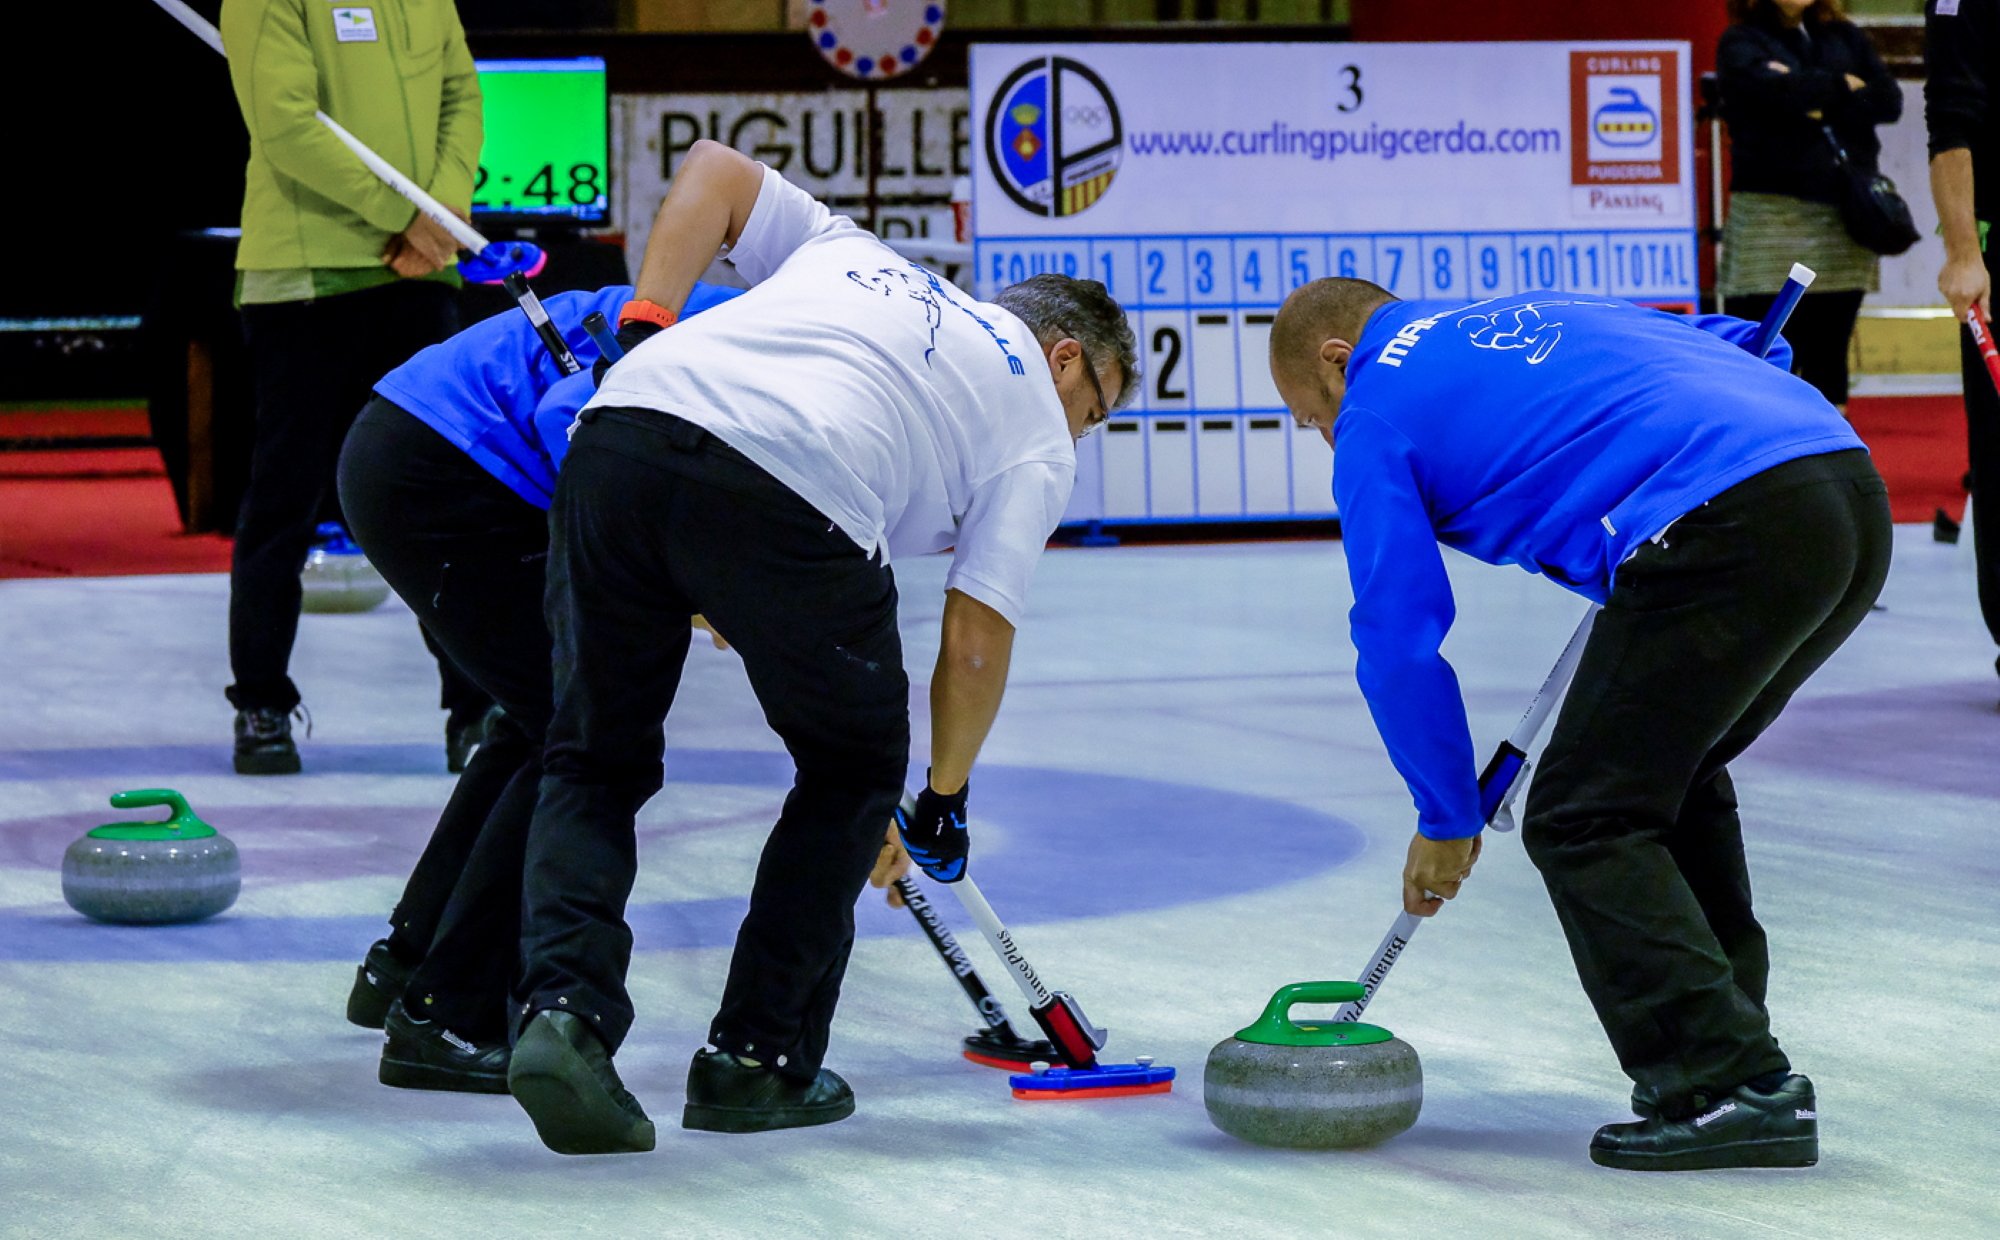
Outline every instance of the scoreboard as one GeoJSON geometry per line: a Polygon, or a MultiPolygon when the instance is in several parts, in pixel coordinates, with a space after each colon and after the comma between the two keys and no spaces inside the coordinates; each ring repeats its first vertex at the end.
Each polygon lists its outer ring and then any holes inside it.
{"type": "Polygon", "coordinates": [[[1367,278],[1402,298],[1470,301],[1541,288],[1602,294],[1667,305],[1693,305],[1697,280],[1684,44],[1170,45],[976,46],[973,59],[975,283],[981,297],[1040,272],[1100,279],[1127,310],[1140,348],[1142,390],[1104,429],[1079,444],[1079,474],[1068,522],[1246,520],[1332,516],[1331,455],[1316,432],[1296,430],[1278,397],[1265,361],[1273,316],[1290,289],[1327,275],[1367,278]]]}

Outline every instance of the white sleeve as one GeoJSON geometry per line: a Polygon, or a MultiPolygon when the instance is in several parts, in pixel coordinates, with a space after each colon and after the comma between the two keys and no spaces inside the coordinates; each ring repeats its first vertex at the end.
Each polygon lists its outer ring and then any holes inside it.
{"type": "Polygon", "coordinates": [[[785,180],[778,172],[766,166],[757,200],[727,258],[752,286],[769,278],[788,257],[805,244],[831,231],[854,229],[851,219],[833,215],[826,207],[803,190],[785,180]]]}
{"type": "Polygon", "coordinates": [[[1040,555],[1068,505],[1074,481],[1073,466],[1043,461],[1022,463],[1002,472],[975,491],[961,525],[945,588],[960,591],[993,608],[1018,629],[1024,614],[1028,585],[1040,555]]]}

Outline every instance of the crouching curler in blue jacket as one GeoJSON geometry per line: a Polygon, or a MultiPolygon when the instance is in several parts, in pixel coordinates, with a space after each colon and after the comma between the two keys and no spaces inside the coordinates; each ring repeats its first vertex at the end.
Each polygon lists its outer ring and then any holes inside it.
{"type": "MultiPolygon", "coordinates": [[[[344,442],[338,489],[353,534],[373,563],[455,661],[501,708],[488,721],[486,739],[465,769],[391,918],[391,934],[368,950],[349,1000],[349,1020],[388,1031],[379,1078],[399,1087],[506,1093],[508,988],[517,965],[524,842],[540,781],[543,735],[552,711],[552,642],[541,610],[549,542],[547,513],[575,414],[595,393],[590,369],[600,352],[581,324],[594,311],[614,322],[633,289],[616,287],[551,296],[544,304],[584,372],[565,377],[522,315],[497,315],[425,350],[380,380],[344,442]]],[[[683,317],[737,296],[740,290],[697,284],[683,317]]]]}
{"type": "Polygon", "coordinates": [[[1300,424],[1318,427],[1335,448],[1335,487],[1354,596],[1350,618],[1359,686],[1419,813],[1403,885],[1406,910],[1428,916],[1457,893],[1477,857],[1480,816],[1474,752],[1456,677],[1439,649],[1455,615],[1441,545],[1494,565],[1518,565],[1603,605],[1528,795],[1522,838],[1550,893],[1583,985],[1635,1090],[1636,1123],[1606,1125],[1590,1146],[1597,1163],[1634,1170],[1809,1165],[1818,1157],[1813,1092],[1773,1039],[1765,1006],[1769,954],[1754,913],[1729,765],[1866,616],[1887,575],[1891,528],[1885,488],[1858,437],[1812,387],[1740,348],[1756,325],[1719,317],[1685,319],[1606,298],[1542,291],[1476,303],[1407,303],[1362,280],[1320,280],[1293,291],[1274,324],[1270,354],[1276,384],[1300,424]]]}

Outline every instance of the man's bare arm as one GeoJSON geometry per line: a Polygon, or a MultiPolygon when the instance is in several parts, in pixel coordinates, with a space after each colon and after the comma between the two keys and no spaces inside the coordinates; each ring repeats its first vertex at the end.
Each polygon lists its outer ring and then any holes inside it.
{"type": "Polygon", "coordinates": [[[1974,204],[1974,172],[1971,150],[1961,147],[1940,151],[1930,160],[1930,177],[1946,249],[1946,261],[1938,279],[1938,287],[1960,320],[1975,301],[1990,314],[1990,280],[1981,250],[1974,204]]]}
{"type": "Polygon", "coordinates": [[[737,242],[763,188],[763,166],[729,147],[703,138],[688,151],[657,214],[647,241],[634,296],[679,312],[694,285],[722,247],[737,242]]]}
{"type": "Polygon", "coordinates": [[[958,590],[948,591],[943,615],[941,647],[931,686],[932,733],[930,787],[950,795],[963,787],[997,714],[1005,688],[1015,629],[998,611],[958,590]]]}

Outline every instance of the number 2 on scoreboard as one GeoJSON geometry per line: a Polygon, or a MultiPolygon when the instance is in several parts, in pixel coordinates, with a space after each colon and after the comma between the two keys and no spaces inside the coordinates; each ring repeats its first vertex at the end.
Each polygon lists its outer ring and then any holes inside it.
{"type": "Polygon", "coordinates": [[[1176,374],[1181,364],[1184,346],[1182,332],[1175,327],[1162,325],[1152,333],[1151,345],[1155,361],[1153,368],[1155,375],[1155,400],[1163,402],[1185,401],[1187,395],[1183,379],[1176,374]]]}

